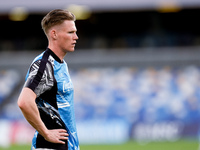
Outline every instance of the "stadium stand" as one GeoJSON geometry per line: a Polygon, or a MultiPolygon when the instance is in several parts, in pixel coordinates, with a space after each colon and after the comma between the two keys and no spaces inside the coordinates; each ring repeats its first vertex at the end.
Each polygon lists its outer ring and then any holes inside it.
{"type": "MultiPolygon", "coordinates": [[[[198,121],[200,118],[200,110],[199,105],[200,101],[200,68],[197,66],[188,66],[176,68],[167,66],[158,68],[154,67],[141,68],[133,67],[117,67],[87,68],[71,69],[70,73],[75,87],[75,102],[76,118],[78,123],[89,122],[97,120],[101,122],[117,121],[126,123],[130,129],[129,132],[132,138],[141,138],[138,128],[148,128],[140,125],[141,124],[153,125],[161,123],[162,127],[164,123],[168,124],[171,123],[178,123],[177,132],[175,136],[192,136],[196,138],[199,124],[198,121]],[[194,128],[188,131],[188,128],[194,128]]],[[[16,104],[16,101],[18,94],[15,94],[9,103],[4,108],[0,116],[2,118],[10,120],[23,120],[22,114],[16,104]]],[[[5,84],[10,85],[2,92],[1,90],[1,95],[5,98],[14,88],[19,81],[19,76],[16,76],[16,72],[11,71],[7,71],[1,79],[1,87],[5,84]],[[12,83],[14,78],[17,83],[12,83]]],[[[172,128],[170,131],[176,130],[172,128]]],[[[168,139],[173,138],[173,135],[168,139]]],[[[143,138],[147,138],[145,135],[143,138]]]]}
{"type": "Polygon", "coordinates": [[[7,97],[12,93],[15,88],[19,83],[20,82],[20,78],[19,73],[15,70],[0,70],[0,90],[1,88],[0,93],[0,106],[2,102],[3,104],[4,99],[5,101],[7,97]]]}
{"type": "Polygon", "coordinates": [[[133,123],[138,121],[147,122],[155,122],[177,120],[188,122],[193,121],[200,118],[199,111],[199,105],[198,107],[200,92],[200,82],[199,84],[200,71],[198,67],[194,66],[187,66],[189,67],[175,69],[170,67],[158,68],[148,68],[144,69],[130,68],[104,68],[98,69],[94,68],[78,70],[79,71],[72,71],[72,77],[76,91],[77,119],[81,121],[89,119],[100,119],[104,120],[117,119],[123,119],[130,123],[133,123]]]}

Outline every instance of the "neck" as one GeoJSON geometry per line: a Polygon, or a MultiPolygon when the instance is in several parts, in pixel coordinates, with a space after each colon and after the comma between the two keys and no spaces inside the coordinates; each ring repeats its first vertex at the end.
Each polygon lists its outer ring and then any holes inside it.
{"type": "Polygon", "coordinates": [[[53,46],[49,44],[48,47],[50,49],[56,54],[54,55],[57,55],[62,62],[66,54],[66,52],[64,52],[61,50],[59,50],[61,49],[55,46],[53,46]]]}

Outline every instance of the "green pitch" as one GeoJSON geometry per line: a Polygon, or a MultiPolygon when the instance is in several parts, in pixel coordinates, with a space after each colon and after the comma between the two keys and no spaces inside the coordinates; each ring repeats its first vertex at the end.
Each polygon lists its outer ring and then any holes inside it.
{"type": "MultiPolygon", "coordinates": [[[[172,142],[153,142],[146,144],[141,144],[131,141],[124,144],[116,145],[81,145],[80,148],[82,150],[198,150],[199,143],[197,142],[199,141],[191,140],[178,140],[180,141],[172,142]]],[[[30,146],[29,145],[21,146],[14,145],[9,148],[0,148],[0,150],[30,150],[30,146]]]]}

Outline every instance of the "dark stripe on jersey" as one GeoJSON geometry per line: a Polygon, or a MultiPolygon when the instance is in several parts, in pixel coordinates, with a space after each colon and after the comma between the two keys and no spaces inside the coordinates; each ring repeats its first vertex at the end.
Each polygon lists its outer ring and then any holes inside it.
{"type": "Polygon", "coordinates": [[[33,79],[32,83],[30,87],[34,92],[36,87],[37,87],[41,80],[45,69],[46,68],[46,64],[48,60],[48,58],[50,54],[45,51],[41,60],[39,68],[37,73],[34,79],[33,79]]]}

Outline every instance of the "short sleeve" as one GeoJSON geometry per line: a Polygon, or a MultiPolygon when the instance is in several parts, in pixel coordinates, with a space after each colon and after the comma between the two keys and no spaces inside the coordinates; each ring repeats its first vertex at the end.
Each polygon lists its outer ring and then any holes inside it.
{"type": "Polygon", "coordinates": [[[32,64],[29,70],[29,73],[25,83],[24,87],[27,87],[31,89],[37,96],[38,97],[46,91],[51,89],[54,85],[54,81],[53,68],[50,62],[48,62],[44,63],[43,61],[39,60],[38,60],[32,64]]]}

